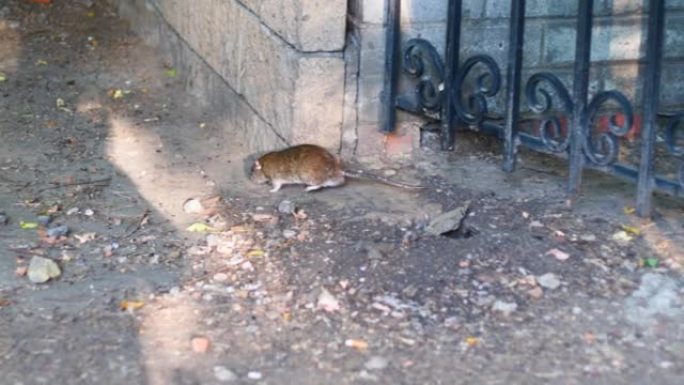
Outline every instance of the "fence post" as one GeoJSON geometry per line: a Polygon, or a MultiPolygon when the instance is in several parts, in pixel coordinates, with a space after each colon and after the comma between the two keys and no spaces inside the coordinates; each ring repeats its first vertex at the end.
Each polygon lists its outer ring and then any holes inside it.
{"type": "Polygon", "coordinates": [[[396,58],[396,50],[399,45],[400,31],[400,0],[387,0],[385,17],[386,29],[386,33],[385,72],[383,88],[382,101],[383,110],[381,120],[380,131],[387,133],[394,131],[396,120],[396,102],[397,83],[399,72],[398,64],[396,58]]]}
{"type": "Polygon", "coordinates": [[[577,30],[575,54],[574,77],[573,97],[574,111],[570,133],[569,179],[568,192],[570,203],[574,203],[578,196],[580,189],[584,164],[584,156],[583,149],[588,129],[588,122],[587,105],[590,64],[591,42],[593,11],[593,0],[580,0],[577,19],[577,30]]]}
{"type": "Polygon", "coordinates": [[[452,98],[460,96],[454,94],[452,84],[455,78],[459,63],[461,20],[462,0],[452,0],[448,2],[447,27],[445,57],[445,78],[442,86],[444,91],[442,102],[441,149],[450,151],[454,149],[455,131],[455,118],[456,116],[452,102],[452,98]]]}
{"type": "Polygon", "coordinates": [[[664,18],[665,12],[664,0],[650,0],[648,11],[648,28],[646,56],[646,65],[643,89],[643,127],[642,131],[640,161],[638,178],[636,207],[638,215],[644,217],[651,215],[652,207],[652,192],[654,187],[653,164],[658,107],[660,93],[661,69],[664,27],[665,22],[664,18]]]}
{"type": "Polygon", "coordinates": [[[508,172],[512,172],[515,168],[516,160],[516,138],[517,134],[516,129],[519,118],[522,60],[524,41],[525,17],[525,0],[511,0],[510,37],[507,70],[507,91],[506,114],[504,132],[504,158],[503,169],[508,172]]]}

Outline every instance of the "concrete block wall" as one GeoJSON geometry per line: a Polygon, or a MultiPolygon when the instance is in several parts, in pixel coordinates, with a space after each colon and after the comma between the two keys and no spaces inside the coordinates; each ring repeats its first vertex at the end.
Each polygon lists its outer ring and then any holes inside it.
{"type": "Polygon", "coordinates": [[[288,144],[315,142],[334,150],[339,150],[344,106],[345,70],[344,55],[347,7],[345,0],[112,0],[118,6],[121,15],[131,20],[134,29],[153,42],[166,47],[173,57],[174,65],[180,68],[190,91],[209,108],[214,107],[225,111],[225,130],[228,136],[244,140],[251,151],[264,151],[288,144]]]}
{"type": "MultiPolygon", "coordinates": [[[[592,54],[591,92],[612,89],[620,89],[639,108],[642,100],[640,75],[644,66],[646,29],[645,0],[595,0],[592,54]]],[[[384,55],[384,23],[385,1],[367,0],[355,0],[351,10],[354,27],[358,32],[360,41],[360,53],[358,102],[358,139],[357,152],[361,155],[383,152],[390,155],[408,153],[418,147],[418,124],[401,123],[395,134],[387,136],[378,134],[384,55]]],[[[527,0],[523,82],[533,73],[548,71],[558,75],[572,91],[577,1],[527,0]]],[[[498,62],[505,80],[506,57],[508,51],[510,0],[464,0],[462,18],[461,59],[480,53],[489,54],[498,62]]],[[[684,0],[667,0],[666,43],[661,103],[664,108],[684,105],[684,28],[684,0]]],[[[401,19],[402,45],[410,38],[421,37],[431,41],[443,56],[445,41],[447,0],[402,0],[402,15],[401,19]]],[[[503,113],[504,91],[490,101],[494,113],[503,113]]],[[[410,84],[404,81],[399,90],[407,91],[410,84]]]]}

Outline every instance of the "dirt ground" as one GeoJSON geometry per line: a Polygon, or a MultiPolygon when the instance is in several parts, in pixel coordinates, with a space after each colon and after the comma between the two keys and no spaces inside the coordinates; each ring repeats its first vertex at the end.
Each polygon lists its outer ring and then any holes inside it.
{"type": "Polygon", "coordinates": [[[479,136],[463,135],[454,154],[425,154],[410,160],[365,159],[366,167],[395,178],[428,184],[431,189],[415,192],[360,181],[310,194],[291,186],[275,194],[244,179],[245,152],[215,127],[218,113],[199,110],[182,90],[183,75],[164,63],[163,56],[141,42],[108,6],[98,1],[55,1],[47,6],[27,1],[0,1],[0,242],[0,384],[375,384],[683,384],[684,380],[684,202],[660,197],[654,222],[643,221],[631,214],[634,187],[587,172],[583,197],[573,212],[564,205],[565,168],[545,158],[523,153],[520,169],[511,175],[500,171],[499,145],[479,136]],[[467,205],[469,209],[460,230],[447,236],[429,235],[427,226],[438,214],[467,205]],[[42,284],[30,281],[41,257],[57,262],[61,274],[42,284]],[[192,197],[202,204],[185,204],[192,197]]]}

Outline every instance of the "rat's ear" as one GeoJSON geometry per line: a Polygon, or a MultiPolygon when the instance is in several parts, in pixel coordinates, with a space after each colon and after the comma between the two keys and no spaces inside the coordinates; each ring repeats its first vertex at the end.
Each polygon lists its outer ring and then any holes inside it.
{"type": "Polygon", "coordinates": [[[255,169],[260,170],[262,169],[262,166],[260,162],[259,161],[258,159],[256,162],[255,160],[255,169]]]}

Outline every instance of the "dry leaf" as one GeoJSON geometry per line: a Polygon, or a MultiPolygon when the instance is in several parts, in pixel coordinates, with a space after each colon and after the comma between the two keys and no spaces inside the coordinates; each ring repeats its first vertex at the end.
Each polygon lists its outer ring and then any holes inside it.
{"type": "Polygon", "coordinates": [[[550,255],[560,261],[564,261],[568,259],[570,257],[568,253],[562,251],[556,248],[555,248],[548,251],[547,251],[546,255],[550,255]]]}
{"type": "Polygon", "coordinates": [[[266,254],[265,253],[263,250],[259,249],[253,249],[249,251],[248,250],[247,257],[262,257],[266,254]]]}
{"type": "Polygon", "coordinates": [[[191,347],[194,353],[206,353],[209,349],[211,344],[209,339],[207,337],[199,336],[200,337],[195,337],[191,339],[191,347]]]}
{"type": "Polygon", "coordinates": [[[144,302],[142,301],[128,300],[125,300],[121,301],[120,306],[121,310],[128,311],[137,310],[143,307],[144,306],[144,302]]]}
{"type": "Polygon", "coordinates": [[[83,244],[93,240],[97,237],[95,232],[88,232],[90,233],[78,234],[74,234],[74,237],[78,240],[80,244],[83,244]]]}
{"type": "Polygon", "coordinates": [[[632,226],[624,225],[619,226],[625,231],[628,233],[630,233],[636,236],[638,236],[641,234],[641,230],[639,228],[632,226]]]}
{"type": "Polygon", "coordinates": [[[359,339],[347,339],[345,342],[345,346],[361,351],[367,350],[369,345],[366,341],[359,339]]]}
{"type": "Polygon", "coordinates": [[[197,222],[189,226],[186,230],[192,232],[219,232],[219,230],[204,223],[197,222]]]}
{"type": "Polygon", "coordinates": [[[308,216],[303,209],[296,209],[293,213],[293,215],[296,219],[303,220],[308,218],[308,216]]]}

